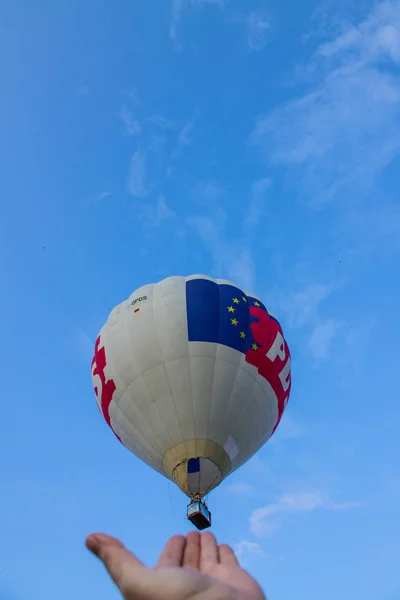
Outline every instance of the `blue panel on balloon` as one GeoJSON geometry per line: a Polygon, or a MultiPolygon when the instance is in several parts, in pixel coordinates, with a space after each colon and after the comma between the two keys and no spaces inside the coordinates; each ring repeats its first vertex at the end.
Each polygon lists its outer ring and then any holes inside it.
{"type": "Polygon", "coordinates": [[[198,458],[192,458],[188,460],[187,465],[187,473],[189,474],[196,473],[200,472],[200,459],[198,458]]]}
{"type": "Polygon", "coordinates": [[[257,320],[250,313],[249,306],[257,306],[266,311],[265,305],[246,295],[237,287],[229,284],[221,284],[202,278],[198,278],[187,281],[186,286],[186,297],[188,332],[189,342],[205,342],[222,344],[245,354],[255,343],[251,329],[251,324],[257,320]]]}

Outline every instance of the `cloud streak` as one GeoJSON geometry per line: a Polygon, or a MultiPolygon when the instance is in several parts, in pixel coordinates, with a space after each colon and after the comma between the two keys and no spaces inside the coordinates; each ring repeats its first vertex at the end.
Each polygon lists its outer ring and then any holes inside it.
{"type": "Polygon", "coordinates": [[[190,218],[190,223],[212,255],[214,263],[214,269],[220,276],[230,278],[245,290],[250,291],[254,290],[256,279],[256,269],[254,259],[254,242],[256,230],[262,223],[267,213],[267,194],[271,186],[271,180],[267,178],[261,178],[252,184],[249,194],[249,202],[245,206],[244,214],[238,219],[241,224],[239,230],[233,239],[229,234],[230,229],[228,213],[222,208],[222,201],[225,197],[229,200],[229,194],[225,189],[212,182],[204,183],[196,187],[196,197],[199,201],[200,205],[207,206],[208,216],[203,214],[190,218]]]}
{"type": "Polygon", "coordinates": [[[168,221],[171,221],[177,217],[175,213],[168,204],[164,196],[160,195],[154,204],[146,203],[137,207],[137,210],[139,217],[145,225],[152,227],[159,227],[163,225],[168,221]]]}
{"type": "Polygon", "coordinates": [[[138,135],[142,132],[142,128],[140,123],[135,117],[133,112],[126,107],[125,103],[121,108],[119,116],[123,124],[124,124],[125,130],[128,136],[134,136],[138,135]]]}
{"type": "Polygon", "coordinates": [[[318,491],[306,492],[287,493],[283,495],[274,503],[253,511],[250,517],[250,530],[256,536],[263,536],[272,534],[278,526],[277,517],[285,513],[304,513],[314,511],[318,509],[333,510],[349,510],[357,507],[357,503],[336,503],[327,496],[318,491]]]}
{"type": "Polygon", "coordinates": [[[326,360],[328,357],[330,348],[333,340],[341,324],[335,319],[330,319],[316,325],[310,337],[308,345],[311,353],[314,358],[318,360],[326,360]]]}
{"type": "Polygon", "coordinates": [[[245,23],[247,31],[247,41],[248,47],[251,52],[258,52],[263,50],[266,46],[269,40],[270,28],[270,20],[263,12],[251,12],[245,19],[245,23]]]}
{"type": "Polygon", "coordinates": [[[246,235],[248,236],[252,235],[254,228],[260,224],[261,219],[267,215],[267,206],[266,197],[272,183],[269,178],[261,178],[253,183],[251,191],[251,197],[249,210],[245,218],[245,225],[246,235]]]}
{"type": "Polygon", "coordinates": [[[245,482],[239,482],[233,483],[228,485],[226,489],[230,495],[234,495],[240,497],[247,497],[256,495],[257,492],[254,486],[245,482]]]}
{"type": "Polygon", "coordinates": [[[136,151],[131,160],[127,184],[127,191],[129,195],[139,198],[143,198],[148,194],[147,181],[147,171],[146,160],[147,156],[145,152],[136,151]]]}
{"type": "Polygon", "coordinates": [[[363,196],[371,189],[381,172],[400,151],[400,78],[394,68],[400,64],[400,2],[394,0],[379,4],[358,26],[349,27],[333,40],[320,45],[307,68],[307,72],[311,74],[311,87],[303,96],[295,98],[259,120],[252,133],[252,142],[259,148],[268,163],[287,167],[293,171],[293,181],[300,185],[313,204],[344,200],[348,203],[363,196]]]}
{"type": "Polygon", "coordinates": [[[303,327],[308,325],[317,319],[320,305],[327,299],[332,292],[334,288],[333,284],[329,284],[314,282],[305,283],[290,291],[283,291],[278,292],[278,304],[281,310],[286,316],[289,326],[296,328],[303,327]]]}
{"type": "Polygon", "coordinates": [[[178,34],[181,25],[185,14],[187,11],[196,7],[201,10],[207,5],[221,8],[226,4],[226,0],[173,0],[172,5],[172,14],[169,33],[170,33],[170,38],[174,45],[175,49],[180,50],[182,49],[178,34]]]}
{"type": "Polygon", "coordinates": [[[219,276],[226,277],[233,280],[237,284],[247,291],[254,289],[255,279],[255,266],[250,248],[235,240],[228,239],[227,234],[227,214],[223,209],[219,208],[213,210],[212,216],[199,216],[191,218],[189,222],[193,227],[211,253],[214,265],[214,269],[219,276]]]}
{"type": "Polygon", "coordinates": [[[270,557],[264,550],[260,544],[256,542],[252,542],[245,540],[243,540],[238,543],[234,545],[234,551],[239,561],[242,565],[248,564],[252,558],[258,557],[265,558],[263,559],[270,557]]]}

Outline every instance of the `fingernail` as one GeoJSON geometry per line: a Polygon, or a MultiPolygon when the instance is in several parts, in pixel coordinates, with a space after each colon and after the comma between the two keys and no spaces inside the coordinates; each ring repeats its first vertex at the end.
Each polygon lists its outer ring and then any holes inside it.
{"type": "Polygon", "coordinates": [[[92,535],[87,538],[86,543],[87,548],[94,554],[97,556],[99,556],[100,545],[100,541],[98,537],[96,535],[92,535]]]}

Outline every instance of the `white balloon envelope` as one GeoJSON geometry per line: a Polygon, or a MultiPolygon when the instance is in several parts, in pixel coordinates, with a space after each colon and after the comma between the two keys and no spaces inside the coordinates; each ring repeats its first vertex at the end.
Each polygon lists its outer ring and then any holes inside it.
{"type": "Polygon", "coordinates": [[[288,400],[291,386],[290,353],[279,323],[268,312],[261,300],[239,288],[230,281],[215,279],[202,275],[193,275],[188,277],[170,277],[158,283],[143,286],[112,311],[97,340],[92,365],[92,379],[99,409],[107,423],[122,443],[144,462],[176,483],[190,498],[199,500],[225,478],[251,458],[271,436],[278,425],[288,400]]]}

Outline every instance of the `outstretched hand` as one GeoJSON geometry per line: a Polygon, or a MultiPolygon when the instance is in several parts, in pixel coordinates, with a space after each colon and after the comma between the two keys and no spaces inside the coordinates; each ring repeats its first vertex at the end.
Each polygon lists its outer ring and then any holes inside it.
{"type": "Polygon", "coordinates": [[[264,594],[258,584],[245,570],[241,569],[231,548],[224,544],[218,546],[214,536],[209,532],[201,534],[192,530],[187,536],[174,536],[167,542],[155,568],[148,568],[119,541],[105,534],[93,534],[87,538],[86,545],[103,563],[125,600],[265,600],[264,594]]]}

